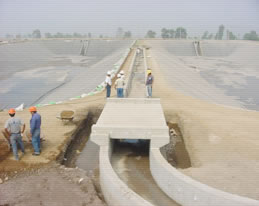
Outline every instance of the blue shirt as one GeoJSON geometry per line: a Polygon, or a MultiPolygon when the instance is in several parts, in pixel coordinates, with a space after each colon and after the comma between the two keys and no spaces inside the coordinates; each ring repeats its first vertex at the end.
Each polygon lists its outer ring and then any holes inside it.
{"type": "Polygon", "coordinates": [[[40,129],[41,125],[41,117],[38,113],[34,113],[32,116],[31,120],[30,121],[31,134],[33,134],[33,133],[36,129],[40,129]]]}

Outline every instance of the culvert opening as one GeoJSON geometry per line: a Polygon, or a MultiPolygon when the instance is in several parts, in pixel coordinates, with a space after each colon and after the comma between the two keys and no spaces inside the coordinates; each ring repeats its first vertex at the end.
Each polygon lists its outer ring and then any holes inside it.
{"type": "Polygon", "coordinates": [[[148,156],[149,155],[150,141],[151,140],[135,139],[112,139],[113,145],[113,154],[124,152],[130,155],[136,156],[140,155],[144,156],[148,156]]]}
{"type": "Polygon", "coordinates": [[[160,150],[165,159],[173,166],[177,168],[185,169],[191,167],[191,162],[189,154],[185,146],[184,140],[180,129],[177,123],[173,123],[169,122],[167,124],[169,128],[170,132],[170,140],[169,144],[166,145],[161,148],[160,150]]]}

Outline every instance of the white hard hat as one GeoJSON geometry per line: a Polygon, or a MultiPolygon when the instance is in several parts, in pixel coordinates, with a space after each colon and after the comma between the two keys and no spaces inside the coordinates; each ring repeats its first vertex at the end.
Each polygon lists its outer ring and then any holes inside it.
{"type": "Polygon", "coordinates": [[[120,78],[121,76],[121,74],[117,74],[117,77],[120,78]]]}
{"type": "Polygon", "coordinates": [[[121,69],[120,74],[124,75],[124,71],[122,70],[121,69]]]}
{"type": "Polygon", "coordinates": [[[109,71],[108,70],[107,75],[111,75],[111,72],[109,71]]]}

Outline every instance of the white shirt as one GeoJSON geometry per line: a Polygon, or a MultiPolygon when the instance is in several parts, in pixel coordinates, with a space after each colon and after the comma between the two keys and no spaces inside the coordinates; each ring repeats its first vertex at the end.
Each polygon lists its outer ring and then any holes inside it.
{"type": "Polygon", "coordinates": [[[116,88],[123,88],[124,86],[124,80],[122,78],[118,78],[115,82],[116,88]]]}
{"type": "Polygon", "coordinates": [[[105,81],[106,86],[108,83],[111,87],[112,84],[111,77],[107,75],[105,81]]]}

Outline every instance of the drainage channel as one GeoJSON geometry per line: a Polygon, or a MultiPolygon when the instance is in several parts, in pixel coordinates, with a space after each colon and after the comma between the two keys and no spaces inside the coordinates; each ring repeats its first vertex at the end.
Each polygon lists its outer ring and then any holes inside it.
{"type": "Polygon", "coordinates": [[[164,157],[173,167],[183,169],[190,168],[191,166],[191,161],[187,150],[185,146],[184,140],[180,129],[177,123],[172,123],[168,122],[167,124],[169,128],[170,132],[170,140],[169,144],[166,145],[159,149],[164,157]]]}
{"type": "Polygon", "coordinates": [[[64,154],[63,153],[59,159],[61,159],[61,164],[65,165],[67,167],[74,167],[78,166],[79,167],[86,170],[93,170],[97,168],[98,168],[98,161],[99,147],[94,143],[89,140],[90,139],[91,129],[92,125],[96,123],[102,111],[98,110],[93,110],[88,113],[85,119],[81,121],[77,128],[71,136],[70,140],[67,144],[64,154]]]}
{"type": "Polygon", "coordinates": [[[121,180],[123,181],[135,192],[155,206],[165,206],[163,205],[180,206],[166,195],[158,186],[154,180],[151,174],[149,166],[149,141],[143,141],[139,143],[132,144],[132,143],[119,142],[118,140],[114,140],[114,148],[111,160],[113,168],[121,180]]]}

